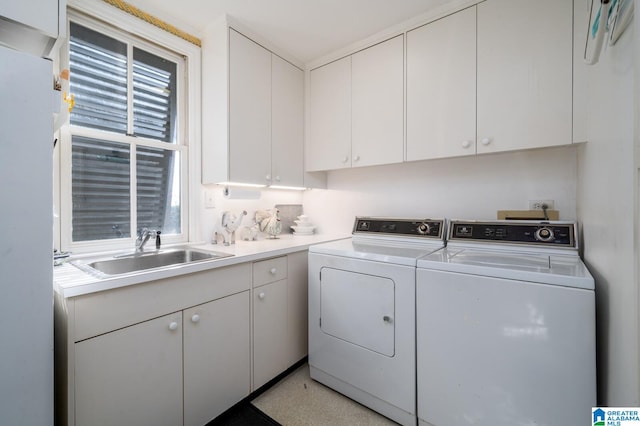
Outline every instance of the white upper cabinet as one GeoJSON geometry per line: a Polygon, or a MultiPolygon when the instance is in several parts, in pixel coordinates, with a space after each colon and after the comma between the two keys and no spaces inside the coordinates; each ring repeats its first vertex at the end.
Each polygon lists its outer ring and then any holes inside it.
{"type": "Polygon", "coordinates": [[[305,165],[306,171],[315,171],[345,168],[351,166],[351,57],[349,56],[310,71],[310,138],[306,146],[305,155],[305,165]]]}
{"type": "Polygon", "coordinates": [[[475,6],[450,15],[409,32],[407,37],[407,161],[571,144],[572,140],[572,19],[573,13],[572,2],[513,0],[488,0],[475,6]]]}
{"type": "Polygon", "coordinates": [[[568,144],[572,143],[572,34],[573,2],[550,0],[488,0],[477,5],[477,125],[478,153],[484,153],[568,144]]]}
{"type": "Polygon", "coordinates": [[[233,182],[264,184],[270,184],[271,161],[271,52],[230,28],[229,73],[230,89],[229,106],[229,180],[233,182]]]}
{"type": "Polygon", "coordinates": [[[352,55],[352,138],[351,142],[352,166],[367,166],[403,162],[403,91],[404,71],[403,60],[404,36],[401,35],[352,55]]]}
{"type": "Polygon", "coordinates": [[[48,57],[52,54],[52,50],[59,36],[66,34],[66,0],[43,0],[15,1],[5,0],[0,3],[0,44],[41,57],[48,57]]]}
{"type": "Polygon", "coordinates": [[[408,161],[476,154],[476,7],[471,7],[418,28],[407,33],[407,128],[406,157],[408,161]]]}
{"type": "Polygon", "coordinates": [[[304,73],[298,68],[276,55],[272,55],[272,93],[271,116],[271,181],[273,185],[302,187],[304,174],[303,165],[304,117],[304,73]]]}
{"type": "Polygon", "coordinates": [[[203,40],[203,91],[202,180],[203,184],[228,182],[247,184],[289,186],[302,187],[304,182],[303,159],[304,131],[304,75],[303,71],[221,22],[208,29],[203,40]]]}
{"type": "Polygon", "coordinates": [[[0,2],[0,16],[4,17],[32,28],[38,30],[47,35],[57,36],[59,31],[58,0],[32,0],[30,1],[6,1],[0,2]]]}
{"type": "Polygon", "coordinates": [[[327,170],[399,162],[403,161],[403,55],[403,36],[401,35],[310,71],[310,136],[306,147],[305,164],[307,171],[327,170]]]}

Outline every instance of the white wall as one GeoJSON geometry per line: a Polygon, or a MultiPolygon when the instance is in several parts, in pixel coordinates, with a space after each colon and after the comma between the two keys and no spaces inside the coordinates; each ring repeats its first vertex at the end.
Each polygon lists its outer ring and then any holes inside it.
{"type": "MultiPolygon", "coordinates": [[[[588,70],[589,90],[589,142],[578,150],[577,216],[582,225],[585,261],[596,280],[599,404],[611,406],[640,406],[638,355],[638,287],[635,273],[634,238],[635,221],[634,216],[635,201],[634,126],[637,115],[634,108],[634,67],[634,49],[637,57],[638,36],[630,27],[615,46],[602,52],[599,63],[588,70]]],[[[638,1],[636,1],[636,23],[638,19],[638,1]]]]}
{"type": "Polygon", "coordinates": [[[530,199],[552,199],[563,220],[576,220],[576,191],[577,155],[575,146],[528,151],[416,162],[385,166],[350,169],[328,172],[328,189],[306,191],[303,197],[306,214],[318,225],[321,232],[330,233],[350,233],[356,216],[427,217],[437,218],[496,219],[497,210],[526,210],[530,199]]]}
{"type": "MultiPolygon", "coordinates": [[[[201,204],[198,211],[199,219],[199,233],[198,237],[204,242],[210,242],[214,230],[215,224],[221,220],[222,213],[227,210],[232,211],[238,214],[245,210],[249,214],[242,220],[242,225],[250,225],[256,210],[272,209],[276,204],[302,204],[302,192],[294,190],[284,190],[264,189],[256,190],[260,197],[257,199],[238,199],[228,198],[223,195],[223,186],[213,185],[203,185],[201,188],[201,204]],[[205,208],[205,195],[207,191],[212,191],[214,195],[215,208],[205,208]]],[[[248,189],[238,188],[239,191],[252,191],[248,189]]],[[[283,234],[291,230],[283,230],[283,234]]]]}

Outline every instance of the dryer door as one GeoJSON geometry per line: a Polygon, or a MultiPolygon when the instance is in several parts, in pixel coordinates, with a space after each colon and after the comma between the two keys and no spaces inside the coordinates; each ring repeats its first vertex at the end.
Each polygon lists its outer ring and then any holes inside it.
{"type": "Polygon", "coordinates": [[[395,327],[394,323],[395,283],[389,278],[325,267],[321,269],[320,282],[320,319],[321,329],[324,333],[353,344],[390,357],[394,356],[395,327]]]}

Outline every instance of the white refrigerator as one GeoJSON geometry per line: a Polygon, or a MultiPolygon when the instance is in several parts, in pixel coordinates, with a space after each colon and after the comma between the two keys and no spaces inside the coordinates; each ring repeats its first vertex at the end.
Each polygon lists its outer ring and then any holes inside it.
{"type": "Polygon", "coordinates": [[[53,78],[51,61],[33,55],[12,50],[0,45],[0,332],[0,425],[53,425],[53,316],[52,263],[53,231],[52,170],[53,138],[53,78]]]}

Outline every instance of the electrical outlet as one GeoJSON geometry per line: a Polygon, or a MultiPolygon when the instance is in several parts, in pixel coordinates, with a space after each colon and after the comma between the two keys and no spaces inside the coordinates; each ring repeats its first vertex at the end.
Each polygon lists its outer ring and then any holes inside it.
{"type": "Polygon", "coordinates": [[[544,204],[546,204],[548,210],[553,210],[554,208],[554,200],[529,200],[529,210],[542,210],[543,203],[544,204]]]}

